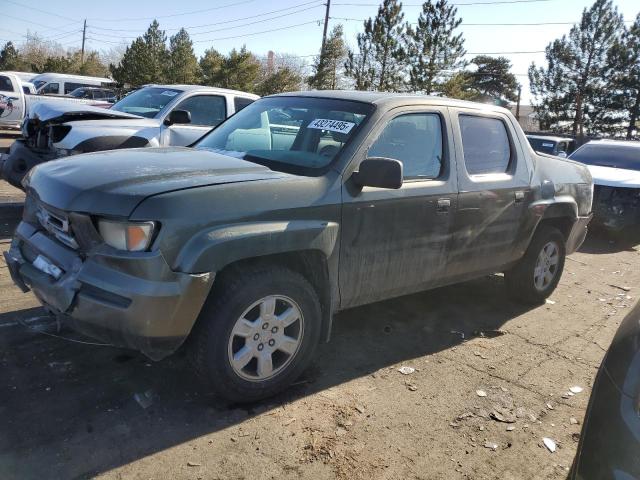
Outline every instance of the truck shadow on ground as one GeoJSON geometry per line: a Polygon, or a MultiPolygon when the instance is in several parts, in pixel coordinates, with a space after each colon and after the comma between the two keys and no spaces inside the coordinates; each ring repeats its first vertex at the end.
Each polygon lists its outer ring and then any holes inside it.
{"type": "Polygon", "coordinates": [[[86,478],[213,432],[231,427],[253,416],[300,398],[372,373],[383,368],[450,348],[482,332],[491,333],[527,309],[506,301],[502,277],[490,276],[463,284],[403,297],[342,312],[335,319],[332,342],[320,346],[313,364],[296,384],[280,396],[258,404],[241,406],[227,404],[200,390],[184,355],[177,355],[158,363],[152,363],[142,356],[121,349],[80,344],[42,335],[15,322],[20,319],[35,329],[43,309],[35,308],[0,315],[1,343],[3,401],[0,405],[0,414],[6,420],[0,440],[0,478],[86,478]]]}
{"type": "Polygon", "coordinates": [[[640,245],[640,228],[634,230],[629,229],[623,232],[617,233],[612,233],[607,231],[596,229],[590,229],[586,239],[579,251],[583,253],[596,254],[608,254],[637,250],[640,245]]]}

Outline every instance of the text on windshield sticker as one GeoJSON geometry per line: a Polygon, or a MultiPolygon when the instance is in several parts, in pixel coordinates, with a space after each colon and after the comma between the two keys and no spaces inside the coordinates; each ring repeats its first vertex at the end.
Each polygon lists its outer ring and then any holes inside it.
{"type": "Polygon", "coordinates": [[[327,119],[314,119],[308,126],[307,128],[314,129],[318,129],[341,133],[348,134],[355,125],[355,123],[351,122],[335,120],[327,119]]]}

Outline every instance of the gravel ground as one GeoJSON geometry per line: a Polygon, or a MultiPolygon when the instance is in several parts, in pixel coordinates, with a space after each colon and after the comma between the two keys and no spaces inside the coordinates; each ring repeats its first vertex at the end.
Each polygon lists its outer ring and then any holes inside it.
{"type": "MultiPolygon", "coordinates": [[[[0,479],[80,478],[129,479],[298,479],[565,479],[574,455],[584,413],[597,368],[622,318],[635,302],[640,283],[639,248],[628,242],[590,236],[581,251],[570,257],[558,289],[548,304],[532,309],[507,302],[500,275],[346,311],[336,317],[332,342],[321,346],[313,365],[289,391],[275,399],[250,406],[228,405],[199,390],[183,356],[178,355],[156,364],[135,353],[110,347],[73,343],[38,333],[53,327],[31,294],[22,294],[11,282],[4,262],[0,263],[0,414],[4,420],[0,444],[0,479]],[[553,454],[542,445],[543,436],[554,439],[558,447],[553,454]],[[416,370],[405,376],[398,369],[405,365],[416,370]],[[573,386],[584,387],[584,392],[567,395],[573,386]]],[[[14,222],[2,222],[0,248],[6,251],[14,222]]]]}

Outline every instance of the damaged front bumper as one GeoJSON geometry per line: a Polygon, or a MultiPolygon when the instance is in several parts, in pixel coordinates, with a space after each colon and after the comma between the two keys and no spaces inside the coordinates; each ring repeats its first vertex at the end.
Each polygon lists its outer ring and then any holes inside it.
{"type": "Polygon", "coordinates": [[[14,282],[24,291],[31,290],[46,308],[74,330],[113,345],[137,349],[152,359],[158,360],[172,353],[184,342],[194,324],[213,282],[213,274],[190,274],[175,272],[170,269],[160,252],[119,252],[105,245],[96,246],[86,256],[56,241],[45,231],[23,220],[18,227],[9,251],[4,256],[14,282]]]}

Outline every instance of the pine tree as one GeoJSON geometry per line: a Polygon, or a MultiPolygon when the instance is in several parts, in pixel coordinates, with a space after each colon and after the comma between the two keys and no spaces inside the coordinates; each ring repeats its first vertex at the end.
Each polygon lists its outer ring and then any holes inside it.
{"type": "Polygon", "coordinates": [[[219,80],[221,87],[226,88],[235,89],[248,92],[253,92],[257,83],[260,72],[260,63],[254,54],[249,52],[244,45],[239,51],[234,48],[224,60],[219,80]]]}
{"type": "Polygon", "coordinates": [[[580,24],[573,26],[568,35],[554,41],[546,49],[547,67],[538,68],[533,63],[529,69],[529,76],[532,93],[536,102],[534,108],[540,119],[548,126],[558,126],[561,121],[570,121],[572,134],[582,138],[587,130],[595,134],[601,129],[602,105],[610,103],[605,100],[607,88],[605,74],[607,63],[607,53],[619,38],[623,25],[621,16],[612,4],[612,0],[597,0],[590,8],[584,10],[580,24]]]}
{"type": "Polygon", "coordinates": [[[198,62],[193,49],[193,43],[185,29],[181,27],[180,31],[170,38],[169,57],[168,67],[165,73],[165,77],[169,83],[184,84],[194,84],[199,83],[201,77],[198,62]]]}
{"type": "Polygon", "coordinates": [[[222,83],[222,79],[221,76],[225,59],[223,55],[213,48],[210,48],[205,51],[203,56],[200,58],[199,63],[200,69],[202,73],[202,81],[204,85],[220,87],[222,83]]]}
{"type": "Polygon", "coordinates": [[[18,51],[15,47],[11,41],[8,41],[0,51],[0,70],[22,70],[24,67],[24,63],[20,57],[18,51]]]}
{"type": "Polygon", "coordinates": [[[154,20],[144,35],[134,40],[126,50],[118,66],[110,65],[110,69],[114,78],[118,83],[125,84],[135,87],[150,83],[163,83],[165,79],[164,71],[168,61],[168,52],[166,46],[166,35],[164,31],[160,30],[158,22],[154,20]]]}
{"type": "Polygon", "coordinates": [[[439,87],[440,94],[446,97],[463,100],[475,100],[477,93],[472,89],[471,76],[466,73],[468,72],[458,72],[450,77],[445,81],[442,82],[439,87]]]}
{"type": "Polygon", "coordinates": [[[359,54],[349,50],[347,61],[345,66],[347,75],[354,80],[356,89],[361,90],[399,91],[404,89],[406,82],[406,52],[404,46],[406,42],[406,26],[403,22],[402,4],[395,0],[383,0],[383,1],[374,20],[369,19],[364,22],[364,32],[357,36],[359,54]]]}
{"type": "Polygon", "coordinates": [[[146,71],[148,76],[153,79],[149,82],[165,82],[165,70],[169,60],[169,53],[166,46],[167,38],[165,31],[160,30],[158,20],[154,20],[149,27],[147,31],[143,36],[148,56],[146,71]]]}
{"type": "Polygon", "coordinates": [[[325,43],[325,48],[316,59],[312,67],[314,72],[308,79],[308,83],[311,88],[320,90],[333,89],[339,89],[342,83],[341,79],[342,75],[340,71],[344,62],[347,53],[343,35],[343,29],[342,25],[335,25],[325,43]]]}
{"type": "Polygon", "coordinates": [[[403,46],[406,42],[406,27],[403,23],[404,15],[402,11],[402,4],[395,0],[383,0],[373,24],[373,43],[375,60],[378,65],[376,83],[377,91],[397,91],[403,89],[405,83],[404,74],[406,55],[403,46]]]}
{"type": "Polygon", "coordinates": [[[255,93],[262,96],[285,92],[298,90],[302,80],[299,74],[298,74],[289,67],[281,67],[272,73],[268,73],[260,82],[256,87],[255,93]]]}
{"type": "Polygon", "coordinates": [[[353,79],[355,90],[374,90],[375,74],[372,39],[373,35],[373,22],[370,18],[364,21],[364,32],[358,33],[357,37],[358,53],[349,49],[347,55],[347,59],[344,66],[346,76],[353,79]]]}
{"type": "Polygon", "coordinates": [[[472,97],[474,101],[492,102],[506,107],[510,101],[516,101],[517,97],[518,83],[516,77],[511,72],[511,64],[510,60],[504,57],[493,57],[484,55],[480,55],[471,60],[471,63],[477,66],[476,70],[472,72],[464,72],[469,78],[469,88],[473,95],[472,97]]]}
{"type": "MultiPolygon", "coordinates": [[[[640,13],[633,24],[614,45],[609,52],[608,61],[608,70],[605,75],[609,80],[613,94],[609,99],[612,103],[609,110],[618,112],[625,111],[626,129],[625,135],[627,139],[632,139],[635,133],[639,130],[636,125],[640,118],[640,13]]],[[[619,114],[613,118],[616,123],[620,122],[619,114]]]]}
{"type": "Polygon", "coordinates": [[[414,91],[430,94],[438,90],[444,80],[441,75],[443,71],[461,69],[467,64],[464,60],[465,51],[462,33],[456,35],[455,31],[463,20],[457,17],[457,9],[446,0],[427,0],[422,7],[416,28],[409,27],[407,34],[407,53],[409,57],[411,66],[409,71],[410,79],[410,87],[414,91]]]}

